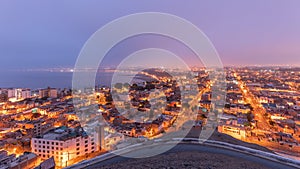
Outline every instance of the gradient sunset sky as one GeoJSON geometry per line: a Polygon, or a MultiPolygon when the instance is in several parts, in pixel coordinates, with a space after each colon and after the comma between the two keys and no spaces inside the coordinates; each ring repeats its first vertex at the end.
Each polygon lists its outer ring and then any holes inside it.
{"type": "MultiPolygon", "coordinates": [[[[13,69],[64,67],[73,67],[77,57],[83,45],[93,33],[107,23],[122,16],[139,12],[161,12],[173,14],[188,20],[200,28],[209,38],[217,50],[224,65],[289,65],[300,66],[300,0],[253,0],[243,1],[237,0],[215,1],[211,0],[207,1],[195,0],[189,1],[167,0],[158,0],[144,1],[140,0],[98,1],[42,1],[21,1],[1,0],[0,5],[0,70],[13,69]]],[[[179,44],[155,37],[136,37],[121,44],[108,55],[107,65],[116,60],[121,60],[121,55],[126,55],[140,48],[150,47],[175,48],[184,55],[189,55],[189,51],[182,50],[179,44]]]]}

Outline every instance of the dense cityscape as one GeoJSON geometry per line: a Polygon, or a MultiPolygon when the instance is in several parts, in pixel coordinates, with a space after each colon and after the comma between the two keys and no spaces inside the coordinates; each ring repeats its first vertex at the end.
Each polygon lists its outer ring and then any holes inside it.
{"type": "Polygon", "coordinates": [[[208,72],[202,68],[194,68],[192,73],[187,75],[179,71],[174,74],[183,79],[184,88],[190,91],[188,95],[181,96],[179,83],[167,73],[159,70],[145,71],[141,73],[147,80],[129,84],[118,83],[111,87],[103,86],[86,89],[82,98],[82,91],[75,91],[71,89],[60,89],[48,87],[41,89],[13,88],[0,88],[0,138],[1,153],[0,162],[0,168],[30,168],[48,166],[63,168],[114,150],[120,149],[131,144],[125,137],[137,138],[141,142],[158,139],[165,133],[170,133],[180,130],[189,130],[184,127],[190,116],[195,115],[193,123],[193,130],[200,130],[209,127],[242,141],[259,145],[267,148],[279,154],[299,159],[300,149],[300,68],[270,67],[245,67],[237,68],[229,67],[225,68],[226,76],[226,100],[224,106],[220,109],[215,109],[212,100],[212,87],[217,83],[209,77],[208,72]],[[219,126],[208,126],[208,121],[214,117],[209,116],[209,111],[215,111],[219,126]],[[190,85],[194,79],[197,82],[197,86],[190,85]],[[92,125],[94,130],[90,131],[87,125],[92,125]],[[106,123],[98,123],[103,119],[106,123]],[[117,97],[112,96],[118,93],[117,97]]]}

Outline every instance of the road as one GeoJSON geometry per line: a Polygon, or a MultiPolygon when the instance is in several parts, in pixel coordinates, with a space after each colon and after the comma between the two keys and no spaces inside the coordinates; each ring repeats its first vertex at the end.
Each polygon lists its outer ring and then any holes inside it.
{"type": "Polygon", "coordinates": [[[242,81],[240,76],[235,73],[234,75],[235,77],[238,81],[238,85],[240,89],[242,92],[243,96],[246,100],[249,104],[250,103],[253,108],[254,118],[257,122],[256,124],[259,131],[270,131],[270,127],[269,123],[264,115],[266,112],[266,111],[262,106],[261,104],[250,91],[246,84],[242,81]]]}
{"type": "MultiPolygon", "coordinates": [[[[180,152],[201,152],[208,153],[221,154],[236,158],[245,160],[262,165],[263,166],[268,167],[274,169],[292,169],[295,167],[291,167],[278,162],[276,162],[265,159],[255,156],[247,154],[242,153],[237,151],[234,151],[227,149],[204,145],[182,143],[175,146],[175,147],[168,151],[163,154],[166,154],[180,152]]],[[[120,156],[116,156],[111,158],[95,164],[86,167],[84,168],[93,169],[98,168],[107,165],[113,164],[119,162],[123,162],[131,159],[124,157],[120,156]]],[[[132,153],[136,154],[148,152],[152,151],[156,151],[159,149],[163,148],[163,146],[168,146],[166,145],[160,145],[162,146],[157,146],[149,147],[138,150],[130,153],[132,153]]]]}

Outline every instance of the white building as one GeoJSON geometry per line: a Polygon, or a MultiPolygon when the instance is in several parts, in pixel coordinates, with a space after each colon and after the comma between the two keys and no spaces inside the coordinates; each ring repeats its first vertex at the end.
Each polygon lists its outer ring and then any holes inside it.
{"type": "Polygon", "coordinates": [[[14,98],[15,96],[15,89],[11,88],[10,88],[7,90],[8,94],[8,98],[14,98]]]}
{"type": "Polygon", "coordinates": [[[117,144],[122,141],[124,140],[124,135],[119,133],[112,133],[114,134],[110,134],[106,136],[104,140],[104,144],[103,149],[109,151],[109,150],[113,150],[115,149],[117,144]]]}
{"type": "Polygon", "coordinates": [[[7,90],[7,94],[9,99],[15,100],[19,100],[29,98],[31,98],[31,90],[29,89],[23,88],[25,89],[19,88],[10,88],[8,89],[7,90]]]}
{"type": "Polygon", "coordinates": [[[228,124],[223,124],[225,125],[219,125],[218,128],[218,132],[226,134],[231,136],[237,139],[245,139],[246,137],[246,131],[244,127],[237,126],[228,124]]]}
{"type": "Polygon", "coordinates": [[[21,97],[22,99],[31,98],[31,90],[29,89],[22,89],[21,93],[21,97]]]}
{"type": "Polygon", "coordinates": [[[78,127],[79,128],[68,128],[64,126],[49,131],[41,137],[37,138],[32,138],[31,143],[31,151],[39,155],[43,161],[51,157],[54,157],[55,162],[57,166],[64,167],[71,165],[70,160],[81,156],[85,156],[98,150],[95,141],[94,137],[90,137],[84,132],[82,128],[78,127]]]}

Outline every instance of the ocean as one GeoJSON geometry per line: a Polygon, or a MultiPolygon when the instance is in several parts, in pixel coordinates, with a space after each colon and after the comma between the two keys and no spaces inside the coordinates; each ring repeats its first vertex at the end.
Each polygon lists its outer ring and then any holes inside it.
{"type": "MultiPolygon", "coordinates": [[[[0,88],[9,88],[13,87],[18,88],[28,88],[33,89],[50,87],[59,88],[71,88],[72,86],[72,79],[73,73],[71,72],[57,72],[35,71],[7,71],[3,72],[4,71],[0,72],[0,88]]],[[[102,72],[97,74],[96,83],[98,85],[104,85],[109,86],[112,78],[113,74],[112,72],[102,72]]]]}

